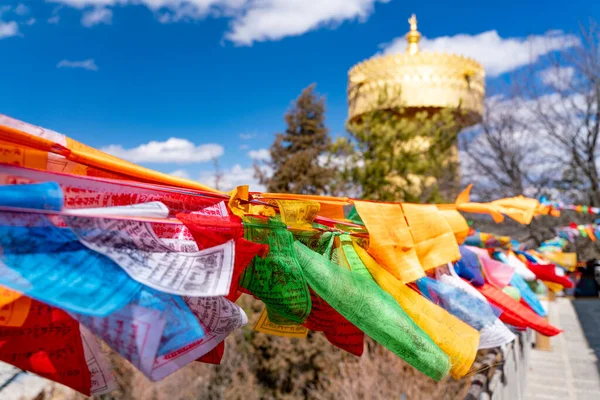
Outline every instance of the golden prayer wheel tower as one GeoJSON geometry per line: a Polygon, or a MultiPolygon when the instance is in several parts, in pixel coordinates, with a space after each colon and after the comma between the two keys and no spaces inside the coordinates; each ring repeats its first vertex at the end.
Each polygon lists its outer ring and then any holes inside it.
{"type": "Polygon", "coordinates": [[[406,36],[408,44],[405,53],[376,56],[360,63],[351,68],[348,75],[349,122],[359,122],[362,115],[378,107],[392,108],[402,106],[405,112],[434,111],[446,108],[460,109],[464,118],[460,120],[466,127],[475,124],[481,120],[485,90],[485,73],[482,65],[470,58],[454,54],[420,51],[419,42],[421,35],[417,30],[417,21],[414,14],[409,20],[410,30],[406,36]],[[383,91],[388,91],[388,101],[383,105],[378,101],[383,91]]]}

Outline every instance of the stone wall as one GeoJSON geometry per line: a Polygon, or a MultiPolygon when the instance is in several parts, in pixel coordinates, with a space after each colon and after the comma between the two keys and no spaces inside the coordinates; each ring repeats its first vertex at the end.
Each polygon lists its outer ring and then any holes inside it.
{"type": "Polygon", "coordinates": [[[480,352],[475,363],[475,370],[479,371],[473,377],[464,400],[525,400],[526,381],[530,354],[535,336],[531,329],[518,334],[515,341],[501,348],[487,350],[480,352]]]}

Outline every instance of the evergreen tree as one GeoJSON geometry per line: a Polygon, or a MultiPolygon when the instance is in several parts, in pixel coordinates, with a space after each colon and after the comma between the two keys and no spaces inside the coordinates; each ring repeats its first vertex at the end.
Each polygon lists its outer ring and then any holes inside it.
{"type": "Polygon", "coordinates": [[[347,127],[352,140],[341,138],[334,146],[338,158],[348,159],[345,170],[337,176],[336,182],[352,182],[362,198],[385,201],[422,202],[433,202],[453,201],[459,189],[458,158],[456,143],[460,125],[457,110],[445,109],[432,112],[424,111],[413,114],[400,107],[384,107],[389,103],[386,96],[382,95],[379,106],[362,116],[360,120],[348,123],[347,127]]]}
{"type": "Polygon", "coordinates": [[[255,166],[256,175],[261,184],[267,185],[268,192],[308,194],[321,194],[325,193],[333,175],[332,169],[327,166],[331,141],[324,123],[325,105],[324,98],[315,93],[315,84],[304,89],[291,108],[285,115],[285,120],[287,127],[284,133],[278,133],[274,142],[270,148],[270,160],[255,166]]]}

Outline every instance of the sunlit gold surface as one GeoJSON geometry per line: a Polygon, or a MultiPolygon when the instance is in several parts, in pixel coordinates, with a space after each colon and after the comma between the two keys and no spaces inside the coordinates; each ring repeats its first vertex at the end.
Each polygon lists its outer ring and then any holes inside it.
{"type": "Polygon", "coordinates": [[[406,53],[393,54],[373,57],[354,66],[349,72],[348,94],[349,110],[349,119],[353,121],[375,107],[391,108],[402,105],[407,111],[423,109],[434,110],[444,108],[459,108],[466,113],[465,125],[475,124],[481,119],[485,89],[485,73],[482,65],[472,59],[454,54],[419,51],[419,40],[421,35],[417,30],[417,18],[413,15],[409,20],[411,28],[406,36],[408,44],[406,53]],[[382,105],[378,102],[383,90],[387,90],[389,101],[382,105]]]}

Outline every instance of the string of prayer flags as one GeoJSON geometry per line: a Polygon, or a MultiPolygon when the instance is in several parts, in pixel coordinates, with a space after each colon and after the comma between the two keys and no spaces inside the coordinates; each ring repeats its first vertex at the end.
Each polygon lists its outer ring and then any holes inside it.
{"type": "Polygon", "coordinates": [[[540,198],[540,203],[544,206],[548,208],[548,213],[552,213],[553,210],[557,212],[551,215],[559,216],[561,211],[565,210],[579,212],[577,213],[592,215],[600,215],[600,208],[591,206],[584,205],[566,204],[562,202],[558,201],[551,201],[544,197],[540,198]]]}
{"type": "MultiPolygon", "coordinates": [[[[55,182],[60,185],[65,208],[69,210],[94,209],[121,206],[129,206],[142,203],[161,202],[169,209],[172,215],[178,212],[194,212],[223,201],[223,197],[208,193],[137,182],[123,181],[96,177],[92,178],[47,171],[43,171],[7,165],[3,165],[0,171],[0,183],[7,187],[22,186],[21,190],[26,190],[33,183],[50,183],[55,182]]],[[[46,199],[50,196],[46,194],[46,199]]]]}
{"type": "Polygon", "coordinates": [[[487,213],[499,222],[506,216],[526,224],[537,214],[552,213],[550,207],[522,196],[485,203],[470,202],[470,185],[453,204],[431,205],[374,202],[342,197],[251,192],[245,184],[226,194],[195,182],[153,171],[119,159],[54,132],[0,115],[0,360],[64,384],[87,395],[107,393],[115,388],[115,378],[96,340],[97,336],[151,380],[160,380],[194,361],[219,364],[225,352],[224,338],[247,324],[248,316],[235,302],[242,294],[252,295],[266,305],[255,328],[256,332],[302,338],[311,330],[321,332],[333,345],[359,357],[363,354],[365,333],[427,376],[439,381],[449,374],[458,379],[470,371],[477,350],[504,345],[515,338],[505,324],[517,329],[532,328],[550,337],[561,332],[540,316],[546,312],[525,280],[541,279],[561,288],[571,283],[550,261],[566,268],[576,264],[576,255],[563,252],[568,239],[581,236],[597,240],[596,226],[569,226],[535,251],[507,237],[472,231],[460,212],[487,213]]]}
{"type": "Polygon", "coordinates": [[[590,224],[578,224],[572,223],[569,225],[555,228],[555,232],[556,232],[558,236],[571,242],[574,242],[576,237],[583,237],[588,238],[592,241],[596,241],[598,236],[600,236],[600,224],[596,223],[590,224]]]}

